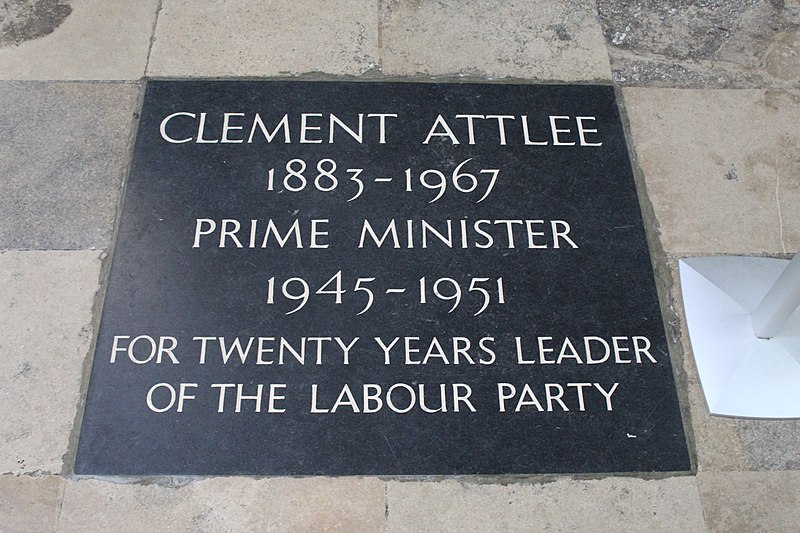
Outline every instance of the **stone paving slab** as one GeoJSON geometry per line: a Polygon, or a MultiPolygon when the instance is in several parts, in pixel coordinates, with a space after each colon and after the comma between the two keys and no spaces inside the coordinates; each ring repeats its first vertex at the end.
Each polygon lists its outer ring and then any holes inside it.
{"type": "Polygon", "coordinates": [[[754,419],[739,419],[736,424],[738,436],[744,448],[747,452],[750,469],[755,470],[800,470],[800,419],[776,420],[754,419]]]}
{"type": "Polygon", "coordinates": [[[610,68],[594,2],[590,0],[570,0],[562,2],[539,0],[512,3],[502,2],[490,4],[476,0],[448,0],[433,2],[397,0],[388,0],[382,3],[381,24],[381,52],[383,72],[388,75],[459,75],[489,77],[513,77],[552,81],[601,81],[610,79],[610,68]]]}
{"type": "Polygon", "coordinates": [[[279,478],[257,480],[250,478],[211,478],[179,487],[134,484],[126,485],[87,479],[69,483],[66,488],[59,528],[59,532],[108,531],[137,533],[143,531],[243,531],[280,532],[284,531],[377,532],[385,528],[385,496],[384,483],[376,478],[313,478],[301,479],[279,478]]]}
{"type": "Polygon", "coordinates": [[[359,75],[378,66],[378,0],[309,0],[301,2],[290,0],[272,0],[265,2],[233,2],[214,0],[204,1],[201,9],[195,0],[163,0],[147,74],[156,77],[250,77],[288,75],[311,72],[345,75],[359,75]]]}
{"type": "Polygon", "coordinates": [[[600,480],[588,481],[558,478],[549,483],[537,484],[510,483],[506,485],[484,485],[458,481],[428,482],[388,482],[388,533],[436,531],[509,532],[533,531],[696,532],[704,531],[703,518],[697,486],[694,477],[677,477],[658,480],[612,477],[600,480]]]}
{"type": "Polygon", "coordinates": [[[703,2],[687,2],[679,0],[638,0],[627,2],[616,0],[598,0],[599,15],[608,44],[615,82],[625,86],[704,88],[749,88],[770,87],[775,88],[795,86],[800,78],[800,8],[796,1],[748,0],[714,0],[703,2]]]}
{"type": "Polygon", "coordinates": [[[0,82],[0,128],[3,138],[0,148],[0,212],[4,214],[0,230],[0,249],[71,249],[106,248],[110,245],[122,180],[129,163],[131,134],[138,105],[140,84],[43,83],[35,82],[0,82]]]}
{"type": "Polygon", "coordinates": [[[673,255],[730,253],[745,254],[796,252],[800,247],[800,172],[796,148],[799,136],[800,110],[798,93],[764,90],[687,90],[631,88],[623,90],[624,104],[629,117],[636,156],[643,171],[648,194],[654,208],[664,249],[673,255]]]}
{"type": "Polygon", "coordinates": [[[144,74],[159,0],[72,0],[68,1],[50,0],[35,0],[27,1],[11,0],[3,4],[4,16],[0,17],[0,79],[11,80],[139,80],[144,74]]]}
{"type": "Polygon", "coordinates": [[[711,533],[724,532],[788,532],[800,530],[800,472],[746,472],[702,473],[698,474],[698,482],[708,529],[711,533]]]}
{"type": "Polygon", "coordinates": [[[55,476],[35,477],[27,476],[1,475],[0,480],[0,531],[7,533],[16,533],[29,532],[46,533],[55,532],[61,504],[61,500],[66,482],[63,477],[55,476]]]}
{"type": "Polygon", "coordinates": [[[0,252],[0,344],[0,473],[59,473],[62,469],[62,457],[66,454],[80,396],[81,375],[92,337],[91,321],[94,297],[99,286],[100,253],[87,251],[61,252],[0,252]]]}

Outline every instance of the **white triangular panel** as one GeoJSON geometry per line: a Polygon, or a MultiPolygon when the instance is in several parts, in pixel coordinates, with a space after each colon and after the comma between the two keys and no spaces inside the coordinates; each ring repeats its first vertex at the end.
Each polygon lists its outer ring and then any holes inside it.
{"type": "Polygon", "coordinates": [[[782,272],[789,261],[776,259],[743,257],[710,257],[681,260],[679,266],[684,303],[690,339],[701,383],[710,411],[715,414],[744,417],[765,418],[800,418],[800,311],[794,314],[780,335],[768,340],[756,338],[750,320],[750,314],[782,272]]]}

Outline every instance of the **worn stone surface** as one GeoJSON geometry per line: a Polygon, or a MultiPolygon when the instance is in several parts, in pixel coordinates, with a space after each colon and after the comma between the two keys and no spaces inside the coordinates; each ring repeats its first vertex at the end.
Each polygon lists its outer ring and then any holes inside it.
{"type": "Polygon", "coordinates": [[[378,0],[312,0],[301,2],[283,0],[255,3],[238,3],[219,0],[205,2],[201,10],[193,0],[165,0],[160,11],[148,72],[149,76],[207,77],[212,76],[268,76],[318,72],[347,75],[359,75],[376,67],[378,62],[378,0]]]}
{"type": "Polygon", "coordinates": [[[785,420],[767,420],[743,419],[737,421],[737,431],[740,439],[747,453],[750,466],[752,470],[800,470],[800,420],[795,419],[785,420]]]}
{"type": "Polygon", "coordinates": [[[249,478],[211,478],[179,487],[169,487],[154,485],[121,485],[95,480],[81,480],[67,485],[59,528],[60,532],[103,531],[131,532],[148,531],[260,531],[267,532],[290,531],[383,531],[385,524],[384,483],[374,478],[315,478],[301,479],[279,478],[256,480],[249,478]]]}
{"type": "Polygon", "coordinates": [[[20,474],[38,472],[46,473],[61,472],[62,456],[66,453],[79,399],[82,366],[90,345],[93,298],[97,290],[100,267],[99,252],[0,252],[0,311],[0,393],[0,472],[20,474]]]}
{"type": "Polygon", "coordinates": [[[661,242],[667,252],[675,255],[724,253],[745,254],[793,252],[800,248],[800,209],[800,175],[796,164],[797,122],[800,118],[800,107],[795,104],[796,94],[762,90],[712,91],[654,89],[636,88],[623,90],[636,156],[644,174],[647,189],[660,229],[661,242]]]}
{"type": "Polygon", "coordinates": [[[385,75],[454,75],[527,78],[538,80],[574,81],[579,80],[608,80],[610,76],[608,59],[596,13],[594,2],[585,0],[572,0],[556,2],[541,0],[516,3],[495,3],[490,6],[480,1],[447,0],[438,2],[388,0],[382,4],[381,22],[382,32],[381,62],[385,75]]]}
{"type": "Polygon", "coordinates": [[[120,188],[128,164],[130,139],[140,88],[138,84],[113,84],[0,82],[0,130],[4,138],[0,146],[0,210],[3,214],[3,222],[0,226],[0,249],[78,249],[109,247],[120,188]]]}
{"type": "Polygon", "coordinates": [[[623,85],[712,88],[743,87],[786,87],[796,83],[800,77],[800,9],[796,3],[770,0],[669,0],[637,0],[629,3],[616,0],[598,0],[598,8],[609,50],[615,81],[623,85]]]}
{"type": "Polygon", "coordinates": [[[72,8],[67,4],[54,0],[6,0],[0,8],[0,47],[19,44],[25,41],[42,37],[51,33],[71,14],[72,8]]]}
{"type": "Polygon", "coordinates": [[[0,7],[0,79],[35,80],[133,80],[141,78],[144,73],[159,0],[147,0],[132,2],[125,0],[73,0],[66,2],[51,0],[6,0],[0,7]]]}
{"type": "Polygon", "coordinates": [[[786,472],[748,472],[702,473],[698,474],[698,482],[708,529],[711,533],[722,532],[740,532],[797,531],[800,523],[800,471],[786,472]]]}
{"type": "Polygon", "coordinates": [[[540,484],[485,485],[452,481],[438,482],[389,482],[387,494],[388,528],[389,533],[433,531],[595,531],[601,526],[604,531],[668,531],[695,532],[704,531],[700,499],[694,478],[690,477],[650,480],[616,477],[593,481],[586,481],[560,478],[553,482],[540,484]]]}
{"type": "Polygon", "coordinates": [[[56,476],[36,477],[8,475],[1,475],[0,480],[0,531],[7,533],[35,532],[42,533],[55,532],[64,488],[66,483],[63,478],[56,476]]]}

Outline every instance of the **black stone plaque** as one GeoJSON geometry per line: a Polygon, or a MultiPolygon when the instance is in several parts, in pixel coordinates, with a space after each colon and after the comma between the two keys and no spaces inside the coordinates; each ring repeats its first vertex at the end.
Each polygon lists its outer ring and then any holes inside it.
{"type": "Polygon", "coordinates": [[[690,467],[639,205],[613,90],[606,86],[554,86],[467,84],[215,81],[149,82],[98,335],[75,469],[77,474],[165,474],[414,475],[680,471],[690,467]]]}

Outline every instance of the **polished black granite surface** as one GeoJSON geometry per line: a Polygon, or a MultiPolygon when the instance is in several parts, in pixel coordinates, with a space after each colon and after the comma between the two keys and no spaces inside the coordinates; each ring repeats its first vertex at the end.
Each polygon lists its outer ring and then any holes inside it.
{"type": "Polygon", "coordinates": [[[230,81],[148,82],[98,336],[75,469],[78,474],[275,474],[304,475],[570,473],[688,470],[690,466],[638,201],[612,87],[602,86],[230,81]]]}

